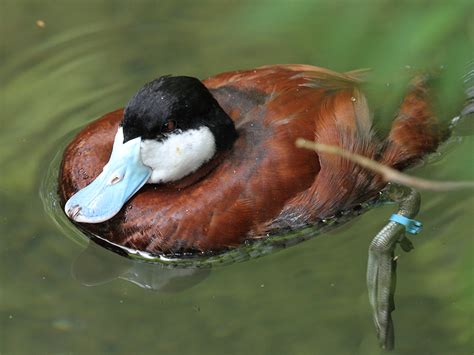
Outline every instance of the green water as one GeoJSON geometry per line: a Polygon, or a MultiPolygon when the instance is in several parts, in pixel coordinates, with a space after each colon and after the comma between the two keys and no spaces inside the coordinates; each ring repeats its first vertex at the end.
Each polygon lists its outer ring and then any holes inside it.
{"type": "MultiPolygon", "coordinates": [[[[38,194],[45,170],[68,133],[100,115],[121,106],[145,82],[167,73],[190,75],[203,78],[219,72],[274,63],[309,63],[341,71],[372,66],[376,82],[391,84],[395,104],[399,97],[397,80],[407,68],[444,68],[439,85],[439,107],[451,116],[463,103],[461,79],[474,55],[474,6],[471,1],[148,1],[50,1],[0,0],[0,105],[0,261],[0,354],[9,354],[333,354],[379,354],[365,287],[367,246],[395,208],[391,205],[372,210],[337,230],[266,257],[218,268],[192,287],[179,292],[148,291],[120,278],[89,288],[71,276],[71,266],[84,247],[66,236],[45,211],[38,194]],[[45,22],[44,29],[35,25],[39,18],[45,22]]],[[[423,205],[419,217],[426,225],[423,233],[413,239],[416,249],[408,254],[400,252],[395,318],[397,354],[472,354],[474,350],[474,288],[473,229],[474,193],[465,191],[454,193],[422,192],[423,205]]],[[[440,156],[410,173],[434,179],[474,179],[474,136],[453,139],[440,156]]],[[[380,126],[390,118],[390,105],[380,108],[380,126]]],[[[99,264],[88,265],[100,274],[99,264]]]]}

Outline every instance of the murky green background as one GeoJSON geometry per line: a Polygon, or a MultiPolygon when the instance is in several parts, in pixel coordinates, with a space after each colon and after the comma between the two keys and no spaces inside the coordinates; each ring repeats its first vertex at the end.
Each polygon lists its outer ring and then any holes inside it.
{"type": "MultiPolygon", "coordinates": [[[[119,279],[97,287],[87,287],[71,277],[71,265],[82,249],[53,224],[39,198],[40,183],[46,167],[69,132],[104,113],[122,106],[139,86],[157,76],[169,73],[191,75],[203,78],[219,72],[274,63],[309,63],[342,71],[363,67],[374,67],[373,79],[380,83],[393,83],[394,103],[399,99],[397,80],[407,65],[416,68],[443,68],[438,101],[449,119],[462,104],[462,77],[474,55],[474,4],[470,1],[111,1],[0,0],[0,97],[1,103],[0,120],[0,354],[148,354],[379,354],[365,288],[367,245],[395,208],[389,205],[369,212],[336,231],[263,258],[217,269],[195,287],[176,293],[151,292],[119,279]],[[46,23],[43,29],[34,24],[39,18],[46,23]]],[[[400,253],[395,318],[397,354],[473,354],[474,289],[473,229],[474,193],[465,191],[456,193],[423,193],[423,205],[419,217],[427,227],[414,241],[416,248],[411,254],[400,253]]],[[[431,164],[413,170],[411,174],[436,179],[474,179],[474,136],[455,138],[431,164]]],[[[391,117],[389,108],[381,109],[386,123],[391,117]]]]}

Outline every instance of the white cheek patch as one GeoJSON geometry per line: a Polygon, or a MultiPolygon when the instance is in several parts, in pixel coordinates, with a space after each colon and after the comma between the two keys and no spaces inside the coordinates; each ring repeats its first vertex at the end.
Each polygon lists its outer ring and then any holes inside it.
{"type": "Polygon", "coordinates": [[[178,180],[190,174],[212,158],[216,151],[215,140],[214,136],[208,127],[201,127],[198,129],[180,131],[170,134],[161,142],[153,140],[142,140],[141,145],[141,157],[143,164],[152,168],[152,173],[147,183],[164,183],[178,180]]]}

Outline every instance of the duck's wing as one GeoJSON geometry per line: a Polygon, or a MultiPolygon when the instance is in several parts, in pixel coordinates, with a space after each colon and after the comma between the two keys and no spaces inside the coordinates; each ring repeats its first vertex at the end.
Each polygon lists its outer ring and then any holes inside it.
{"type": "MultiPolygon", "coordinates": [[[[247,180],[256,194],[271,191],[275,186],[274,196],[278,196],[276,203],[269,206],[263,202],[254,208],[271,212],[269,214],[261,213],[267,220],[254,218],[251,234],[257,236],[268,229],[293,228],[299,227],[358,203],[367,186],[371,186],[373,173],[362,174],[359,166],[333,156],[315,154],[309,155],[295,147],[296,138],[303,138],[340,146],[373,158],[378,146],[378,141],[373,142],[371,117],[365,97],[358,87],[362,71],[340,74],[327,69],[304,65],[272,65],[251,70],[225,73],[204,81],[221,105],[233,118],[238,129],[245,132],[247,143],[235,152],[250,157],[264,146],[264,156],[274,163],[266,165],[263,160],[258,167],[260,177],[247,180]],[[244,147],[252,147],[252,152],[246,153],[244,147]]],[[[254,165],[249,158],[246,166],[254,165]]]]}

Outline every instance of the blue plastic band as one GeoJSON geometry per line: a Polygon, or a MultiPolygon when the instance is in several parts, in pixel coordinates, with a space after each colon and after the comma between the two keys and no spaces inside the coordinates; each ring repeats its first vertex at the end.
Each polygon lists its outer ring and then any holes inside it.
{"type": "Polygon", "coordinates": [[[422,223],[419,221],[412,219],[410,219],[404,216],[397,214],[392,214],[392,215],[389,220],[400,224],[404,226],[405,226],[406,232],[410,233],[411,234],[417,234],[421,232],[422,228],[422,223]]]}

